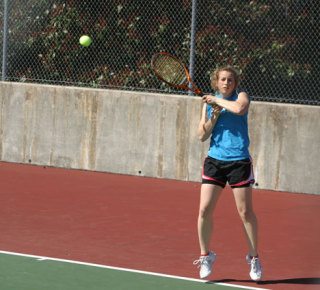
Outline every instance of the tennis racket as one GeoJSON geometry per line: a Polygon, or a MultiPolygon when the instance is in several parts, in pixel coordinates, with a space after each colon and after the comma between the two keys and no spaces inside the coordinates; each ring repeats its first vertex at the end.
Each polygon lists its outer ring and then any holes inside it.
{"type": "MultiPolygon", "coordinates": [[[[182,89],[188,91],[190,90],[199,96],[203,96],[202,90],[196,86],[194,82],[192,81],[191,77],[187,68],[181,60],[174,56],[166,52],[160,52],[153,55],[151,62],[151,67],[155,74],[160,80],[164,82],[170,86],[178,89],[182,89]]],[[[214,108],[218,107],[217,105],[213,105],[214,108]]]]}
{"type": "Polygon", "coordinates": [[[166,52],[160,52],[153,55],[151,62],[151,67],[155,74],[160,80],[164,82],[170,86],[175,88],[193,92],[197,95],[202,96],[203,94],[201,90],[195,85],[191,78],[188,70],[182,61],[181,61],[176,57],[166,52]]]}

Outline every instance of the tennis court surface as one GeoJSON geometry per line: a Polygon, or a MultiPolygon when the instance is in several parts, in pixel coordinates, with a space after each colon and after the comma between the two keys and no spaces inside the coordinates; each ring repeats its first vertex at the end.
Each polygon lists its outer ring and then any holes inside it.
{"type": "Polygon", "coordinates": [[[54,168],[0,162],[0,229],[0,290],[15,290],[56,289],[60,290],[105,289],[115,290],[126,289],[283,289],[320,289],[320,225],[320,196],[260,190],[254,190],[254,202],[260,225],[260,254],[264,268],[264,280],[258,283],[249,280],[248,267],[245,261],[246,246],[240,220],[236,212],[231,191],[226,189],[219,203],[216,213],[215,235],[212,243],[218,255],[211,281],[199,281],[196,267],[192,263],[199,254],[196,225],[200,184],[198,183],[54,168]]]}

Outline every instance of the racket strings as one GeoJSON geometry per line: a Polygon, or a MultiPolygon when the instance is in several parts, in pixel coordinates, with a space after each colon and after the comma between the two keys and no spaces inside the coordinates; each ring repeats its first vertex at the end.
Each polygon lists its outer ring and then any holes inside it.
{"type": "Polygon", "coordinates": [[[160,55],[155,61],[154,64],[154,68],[164,81],[176,85],[180,85],[186,83],[187,80],[184,68],[178,61],[169,56],[164,55],[160,55]]]}

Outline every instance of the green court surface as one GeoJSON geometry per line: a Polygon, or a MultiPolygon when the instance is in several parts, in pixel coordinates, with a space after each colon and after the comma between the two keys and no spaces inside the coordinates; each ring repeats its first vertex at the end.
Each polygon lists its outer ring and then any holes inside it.
{"type": "Polygon", "coordinates": [[[174,290],[223,289],[263,289],[261,288],[247,287],[230,285],[216,284],[209,282],[203,282],[186,278],[171,276],[173,277],[152,273],[146,273],[120,269],[111,269],[111,267],[100,265],[89,264],[73,261],[55,259],[33,256],[29,256],[4,253],[0,253],[0,289],[13,290],[103,290],[124,290],[133,289],[142,290],[146,289],[161,290],[165,289],[170,290],[174,290]]]}

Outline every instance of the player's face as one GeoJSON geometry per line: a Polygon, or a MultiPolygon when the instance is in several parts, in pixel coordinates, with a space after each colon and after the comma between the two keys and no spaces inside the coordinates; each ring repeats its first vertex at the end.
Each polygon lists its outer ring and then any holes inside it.
{"type": "Polygon", "coordinates": [[[219,73],[218,84],[217,82],[219,92],[225,97],[227,97],[231,95],[235,88],[235,79],[233,73],[226,71],[222,71],[219,73]]]}

